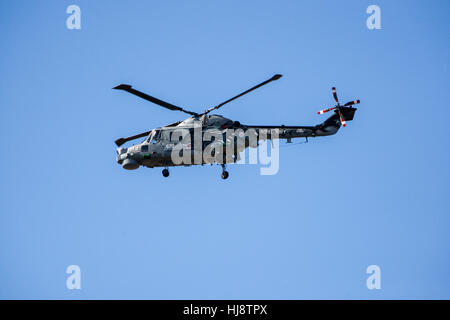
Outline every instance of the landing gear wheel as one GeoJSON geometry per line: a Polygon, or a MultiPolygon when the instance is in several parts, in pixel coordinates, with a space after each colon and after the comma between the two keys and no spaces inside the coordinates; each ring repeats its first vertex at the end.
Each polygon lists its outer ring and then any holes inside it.
{"type": "Polygon", "coordinates": [[[169,175],[169,170],[168,169],[164,169],[162,170],[162,174],[164,177],[168,177],[169,175]]]}
{"type": "Polygon", "coordinates": [[[221,175],[222,179],[224,179],[224,180],[228,178],[229,176],[229,175],[228,171],[223,171],[221,175]]]}

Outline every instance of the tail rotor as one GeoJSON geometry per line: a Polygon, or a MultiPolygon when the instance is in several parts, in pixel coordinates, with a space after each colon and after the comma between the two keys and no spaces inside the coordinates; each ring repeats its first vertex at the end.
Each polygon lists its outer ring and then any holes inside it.
{"type": "Polygon", "coordinates": [[[337,94],[336,89],[334,86],[332,89],[333,96],[337,104],[333,107],[324,109],[317,112],[317,114],[323,114],[330,111],[334,110],[339,116],[340,123],[344,128],[346,125],[346,120],[344,116],[344,114],[349,114],[347,113],[351,114],[351,118],[347,119],[352,121],[354,112],[356,109],[350,106],[361,103],[360,102],[360,100],[356,100],[348,102],[341,106],[339,102],[337,94]],[[352,109],[350,113],[349,113],[350,109],[352,109]]]}

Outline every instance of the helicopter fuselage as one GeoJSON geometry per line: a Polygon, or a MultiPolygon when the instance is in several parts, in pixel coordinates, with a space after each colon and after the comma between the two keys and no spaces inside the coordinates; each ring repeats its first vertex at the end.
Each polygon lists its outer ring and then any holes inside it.
{"type": "Polygon", "coordinates": [[[248,126],[219,115],[210,115],[203,119],[191,117],[181,122],[167,126],[153,129],[141,143],[125,148],[117,148],[117,162],[122,165],[125,169],[132,170],[136,169],[140,166],[153,167],[185,166],[210,163],[201,156],[196,158],[196,153],[204,153],[210,144],[220,142],[223,146],[222,154],[226,155],[227,135],[235,137],[243,136],[244,140],[241,148],[234,148],[232,156],[236,159],[238,153],[249,147],[257,147],[249,141],[254,137],[255,141],[275,139],[287,139],[289,143],[292,138],[324,136],[335,134],[340,126],[337,116],[331,121],[315,126],[248,126]],[[172,156],[174,151],[190,154],[192,161],[188,163],[175,163],[172,156]],[[211,135],[217,138],[211,139],[211,135]],[[194,159],[201,159],[199,162],[194,159]]]}

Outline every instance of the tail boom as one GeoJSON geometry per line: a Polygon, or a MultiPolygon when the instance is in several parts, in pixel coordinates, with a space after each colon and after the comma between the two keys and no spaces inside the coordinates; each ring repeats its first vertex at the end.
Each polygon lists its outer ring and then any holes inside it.
{"type": "MultiPolygon", "coordinates": [[[[278,126],[254,125],[249,125],[243,126],[245,130],[250,129],[254,129],[258,134],[263,131],[267,134],[267,139],[271,139],[271,130],[278,130],[278,139],[287,139],[307,137],[329,136],[337,133],[337,132],[341,126],[341,121],[339,113],[335,111],[335,113],[322,123],[315,126],[286,126],[282,125],[278,126]]],[[[358,109],[352,108],[347,107],[339,109],[341,113],[344,117],[345,121],[349,121],[353,120],[355,111],[358,109]]]]}

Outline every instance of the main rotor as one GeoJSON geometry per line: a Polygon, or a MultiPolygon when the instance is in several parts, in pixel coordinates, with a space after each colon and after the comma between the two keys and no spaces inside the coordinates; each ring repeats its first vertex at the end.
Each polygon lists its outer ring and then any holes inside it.
{"type": "Polygon", "coordinates": [[[232,98],[225,101],[215,106],[208,109],[201,113],[196,112],[187,110],[183,108],[172,104],[149,95],[135,89],[131,85],[125,84],[121,84],[117,86],[113,87],[113,89],[126,91],[139,97],[146,100],[173,111],[180,111],[188,114],[195,117],[200,117],[220,108],[226,104],[254,90],[269,83],[269,82],[277,80],[283,76],[280,74],[275,74],[273,77],[237,95],[232,98]]]}

